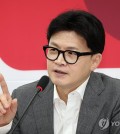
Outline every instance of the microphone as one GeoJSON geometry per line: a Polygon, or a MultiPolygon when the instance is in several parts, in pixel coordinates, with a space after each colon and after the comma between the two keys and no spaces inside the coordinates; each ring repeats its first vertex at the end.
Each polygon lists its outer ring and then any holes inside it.
{"type": "Polygon", "coordinates": [[[13,134],[13,133],[23,118],[30,106],[39,92],[42,92],[48,84],[49,82],[49,77],[47,76],[43,76],[39,81],[36,87],[37,89],[37,91],[32,98],[28,104],[22,115],[16,124],[13,128],[14,129],[12,129],[7,133],[9,134],[13,134]]]}

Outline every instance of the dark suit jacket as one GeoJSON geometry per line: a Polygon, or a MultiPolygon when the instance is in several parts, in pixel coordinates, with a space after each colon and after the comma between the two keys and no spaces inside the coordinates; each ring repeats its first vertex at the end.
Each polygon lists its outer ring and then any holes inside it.
{"type": "MultiPolygon", "coordinates": [[[[76,134],[120,134],[120,80],[112,78],[103,74],[92,72],[85,91],[79,114],[79,117],[77,127],[76,134]]],[[[34,101],[31,105],[28,111],[19,125],[14,132],[14,134],[54,134],[54,130],[53,107],[53,83],[50,81],[45,90],[37,95],[34,101]]],[[[13,127],[16,122],[21,116],[23,112],[33,95],[35,94],[36,90],[36,86],[38,81],[31,83],[20,87],[13,92],[13,96],[18,98],[18,110],[16,116],[14,120],[13,127]]]]}

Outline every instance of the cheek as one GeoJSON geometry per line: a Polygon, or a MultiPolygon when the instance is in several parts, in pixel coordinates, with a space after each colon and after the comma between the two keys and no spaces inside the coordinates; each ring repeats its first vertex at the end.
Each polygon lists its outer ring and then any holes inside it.
{"type": "Polygon", "coordinates": [[[81,73],[89,72],[91,69],[91,61],[89,59],[85,59],[84,57],[80,59],[75,65],[71,67],[71,71],[74,73],[83,74],[81,73]]]}
{"type": "Polygon", "coordinates": [[[47,60],[47,69],[49,76],[51,74],[54,66],[53,61],[51,61],[47,60]]]}
{"type": "Polygon", "coordinates": [[[50,72],[51,68],[50,70],[51,66],[50,63],[47,59],[47,70],[49,74],[50,72]]]}
{"type": "Polygon", "coordinates": [[[49,69],[52,65],[51,66],[52,62],[48,60],[47,61],[47,69],[49,69]]]}

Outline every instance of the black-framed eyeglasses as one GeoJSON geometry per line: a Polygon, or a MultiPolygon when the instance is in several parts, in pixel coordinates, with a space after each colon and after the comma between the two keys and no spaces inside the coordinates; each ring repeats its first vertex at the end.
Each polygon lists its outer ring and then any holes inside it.
{"type": "Polygon", "coordinates": [[[54,61],[58,58],[61,53],[62,53],[64,59],[66,63],[71,64],[75,64],[80,56],[84,56],[96,54],[95,52],[80,52],[69,50],[65,50],[65,51],[57,49],[58,48],[48,46],[48,45],[44,46],[43,47],[43,48],[46,58],[52,61],[54,61]]]}

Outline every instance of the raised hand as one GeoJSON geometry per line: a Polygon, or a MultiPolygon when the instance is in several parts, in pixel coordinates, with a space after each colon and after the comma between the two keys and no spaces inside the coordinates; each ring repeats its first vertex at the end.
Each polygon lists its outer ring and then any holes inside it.
{"type": "Polygon", "coordinates": [[[12,99],[11,95],[10,94],[5,80],[2,74],[0,74],[0,85],[2,90],[2,94],[0,94],[0,127],[8,124],[12,121],[16,113],[17,109],[17,99],[12,99]]]}

